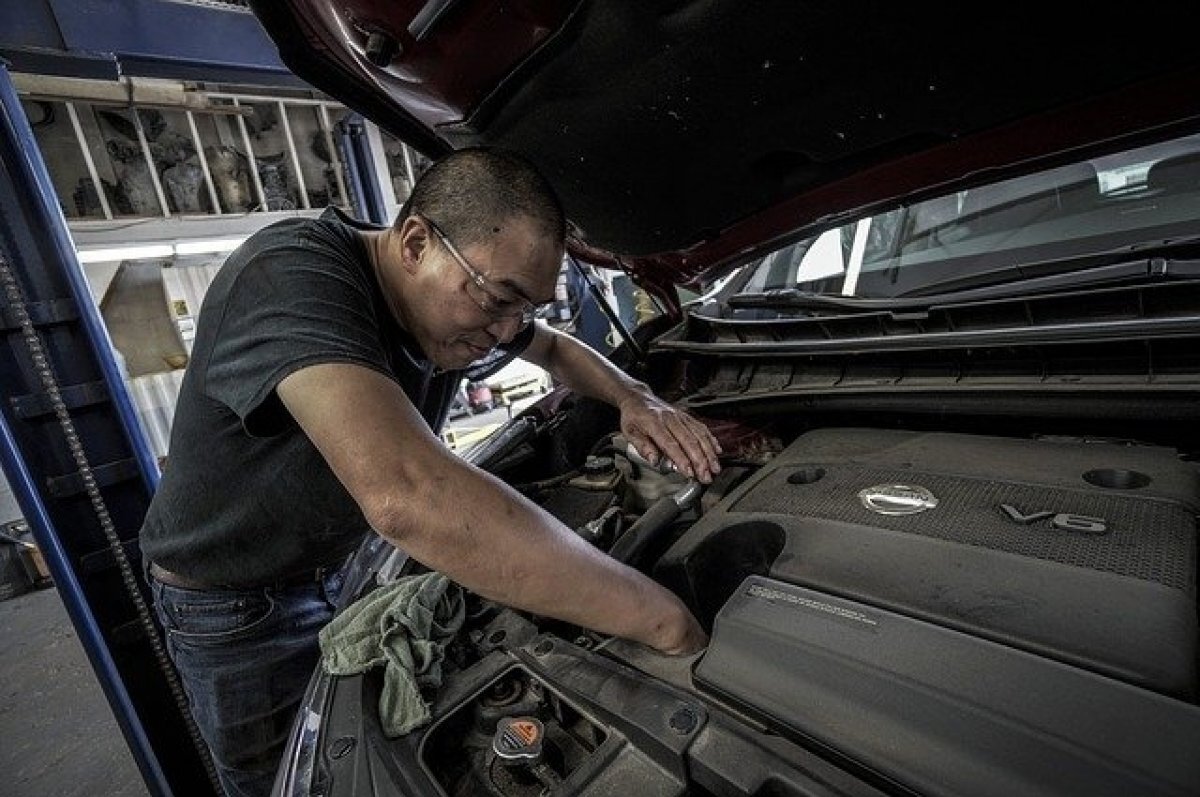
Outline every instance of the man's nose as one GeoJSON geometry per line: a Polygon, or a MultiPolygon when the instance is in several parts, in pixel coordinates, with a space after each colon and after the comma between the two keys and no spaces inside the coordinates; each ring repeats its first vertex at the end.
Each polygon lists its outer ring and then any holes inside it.
{"type": "Polygon", "coordinates": [[[494,319],[490,325],[485,330],[497,340],[498,344],[506,344],[513,340],[521,330],[524,325],[520,316],[514,316],[494,319]]]}

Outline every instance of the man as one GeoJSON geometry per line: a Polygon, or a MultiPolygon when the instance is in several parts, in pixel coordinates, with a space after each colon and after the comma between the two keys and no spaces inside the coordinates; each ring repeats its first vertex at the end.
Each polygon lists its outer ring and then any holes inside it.
{"type": "Polygon", "coordinates": [[[643,643],[667,654],[689,654],[706,644],[705,633],[675,595],[597,550],[502,482],[451,454],[435,435],[462,377],[518,353],[579,392],[609,402],[620,410],[622,431],[650,460],[666,455],[685,473],[707,482],[718,469],[716,442],[701,423],[669,406],[585,346],[532,320],[537,306],[551,300],[564,246],[564,211],[548,183],[525,161],[497,151],[474,149],[454,153],[426,170],[391,228],[362,225],[331,209],[318,220],[287,220],[261,230],[230,256],[206,295],[174,422],[168,467],[148,512],[140,537],[157,609],[200,730],[212,752],[223,786],[232,796],[267,793],[297,705],[318,659],[317,632],[329,620],[340,581],[338,567],[372,529],[420,562],[489,599],[643,643]]]}

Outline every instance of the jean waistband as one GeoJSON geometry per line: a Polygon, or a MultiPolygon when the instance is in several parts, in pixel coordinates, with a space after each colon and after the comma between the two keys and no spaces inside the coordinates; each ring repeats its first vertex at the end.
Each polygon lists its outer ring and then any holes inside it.
{"type": "Polygon", "coordinates": [[[194,590],[226,590],[271,588],[282,589],[292,587],[323,583],[326,577],[338,570],[341,565],[324,565],[292,575],[282,577],[263,584],[247,585],[215,584],[194,580],[168,570],[151,561],[147,568],[148,575],[162,584],[173,587],[194,590]]]}

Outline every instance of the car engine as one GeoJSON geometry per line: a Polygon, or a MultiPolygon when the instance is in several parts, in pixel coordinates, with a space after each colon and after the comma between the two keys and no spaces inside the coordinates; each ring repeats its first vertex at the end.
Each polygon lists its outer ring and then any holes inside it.
{"type": "Polygon", "coordinates": [[[1200,783],[1196,572],[1200,471],[1171,447],[1078,437],[1008,436],[847,426],[810,429],[785,441],[735,423],[720,426],[727,467],[707,488],[642,459],[617,433],[591,434],[574,410],[517,419],[473,455],[588,540],[679,593],[711,633],[710,646],[698,656],[677,659],[469,596],[468,623],[446,653],[444,685],[433,699],[432,724],[374,751],[334,757],[328,740],[378,737],[378,721],[353,707],[377,705],[381,679],[369,674],[334,684],[320,770],[337,794],[370,777],[375,794],[517,795],[1102,794],[1187,794],[1200,783]]]}

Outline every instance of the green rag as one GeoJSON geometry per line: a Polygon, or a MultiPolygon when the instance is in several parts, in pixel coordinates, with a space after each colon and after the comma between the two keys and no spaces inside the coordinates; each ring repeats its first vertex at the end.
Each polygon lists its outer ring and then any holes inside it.
{"type": "Polygon", "coordinates": [[[429,706],[421,694],[421,689],[435,689],[441,685],[444,648],[464,623],[465,603],[461,588],[441,573],[433,572],[407,577],[372,591],[347,607],[319,632],[319,642],[324,670],[333,675],[354,675],[381,665],[385,667],[384,682],[379,708],[383,728],[389,739],[404,734],[430,721],[429,706]]]}

